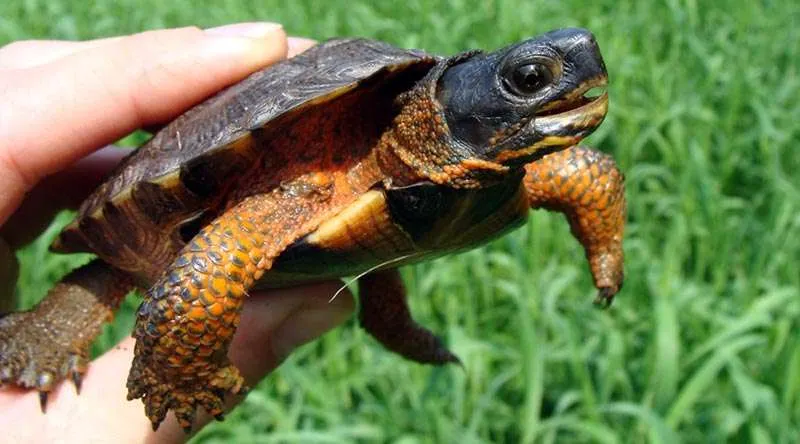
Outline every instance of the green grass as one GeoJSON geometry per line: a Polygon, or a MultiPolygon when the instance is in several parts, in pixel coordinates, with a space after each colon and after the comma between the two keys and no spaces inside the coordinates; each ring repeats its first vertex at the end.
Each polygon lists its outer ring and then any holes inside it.
{"type": "MultiPolygon", "coordinates": [[[[323,39],[337,35],[362,35],[445,53],[476,47],[491,49],[557,27],[582,25],[596,32],[610,72],[612,105],[608,120],[589,142],[615,155],[627,176],[630,221],[626,242],[627,282],[612,310],[600,311],[589,304],[594,294],[582,254],[560,216],[536,212],[525,227],[484,248],[404,270],[416,318],[444,336],[464,361],[466,369],[418,367],[383,350],[351,322],[296,353],[223,422],[202,430],[196,442],[391,442],[395,443],[564,442],[795,442],[800,434],[800,107],[800,4],[791,0],[702,2],[696,0],[563,2],[497,0],[486,2],[409,0],[405,2],[229,0],[196,3],[124,0],[94,4],[77,0],[8,0],[0,4],[0,43],[25,38],[83,39],[188,24],[207,26],[241,20],[267,19],[283,22],[291,33],[323,39]]],[[[18,289],[26,304],[34,302],[76,260],[52,256],[45,250],[57,227],[20,253],[23,269],[18,289]]],[[[126,334],[135,302],[100,341],[107,346],[126,334]]]]}

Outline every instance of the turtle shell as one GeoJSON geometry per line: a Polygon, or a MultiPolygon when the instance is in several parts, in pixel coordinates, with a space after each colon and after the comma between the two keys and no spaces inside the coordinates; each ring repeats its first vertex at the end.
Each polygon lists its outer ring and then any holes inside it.
{"type": "Polygon", "coordinates": [[[363,39],[334,39],[316,46],[301,54],[255,73],[191,109],[158,132],[150,141],[126,158],[81,206],[75,220],[63,230],[52,248],[60,252],[93,252],[111,264],[149,281],[160,272],[194,233],[229,204],[231,194],[241,195],[252,184],[243,178],[257,176],[262,192],[265,184],[277,184],[297,164],[315,162],[317,170],[325,171],[367,153],[391,119],[394,99],[426,74],[441,59],[420,51],[397,48],[381,42],[363,39]]]}

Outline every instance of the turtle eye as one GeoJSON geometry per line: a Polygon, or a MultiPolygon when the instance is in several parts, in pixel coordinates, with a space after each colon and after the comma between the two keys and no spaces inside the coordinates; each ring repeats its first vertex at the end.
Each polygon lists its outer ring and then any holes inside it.
{"type": "Polygon", "coordinates": [[[543,64],[539,63],[529,63],[515,66],[508,71],[504,77],[504,81],[511,91],[523,95],[531,95],[539,91],[544,87],[551,83],[553,79],[553,75],[549,68],[543,64]]]}

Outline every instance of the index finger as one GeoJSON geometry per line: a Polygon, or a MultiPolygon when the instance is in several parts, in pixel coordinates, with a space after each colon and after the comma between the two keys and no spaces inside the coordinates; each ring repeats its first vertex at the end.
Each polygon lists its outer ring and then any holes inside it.
{"type": "Polygon", "coordinates": [[[226,27],[211,33],[192,28],[145,32],[86,49],[29,69],[3,72],[0,93],[0,225],[5,222],[26,193],[40,178],[63,168],[97,148],[116,140],[138,127],[171,119],[193,104],[262,67],[285,57],[287,52],[286,36],[281,27],[273,24],[248,24],[249,28],[226,27]]]}

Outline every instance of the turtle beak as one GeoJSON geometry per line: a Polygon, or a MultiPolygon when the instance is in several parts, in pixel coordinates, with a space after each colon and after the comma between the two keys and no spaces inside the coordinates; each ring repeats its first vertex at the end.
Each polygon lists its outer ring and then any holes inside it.
{"type": "Polygon", "coordinates": [[[527,162],[540,158],[546,154],[576,145],[595,130],[602,122],[607,114],[608,106],[608,94],[604,90],[599,96],[591,99],[582,96],[565,104],[565,108],[559,108],[552,114],[545,114],[535,118],[529,127],[533,129],[536,141],[524,148],[516,150],[505,150],[498,153],[496,160],[502,162],[523,160],[527,162]],[[567,109],[566,106],[575,106],[567,109]]]}
{"type": "Polygon", "coordinates": [[[608,94],[606,90],[607,82],[607,77],[598,77],[584,84],[572,94],[558,102],[552,104],[536,113],[533,124],[534,131],[544,138],[539,142],[547,144],[547,138],[573,137],[576,143],[596,129],[603,122],[608,110],[608,94]]]}

